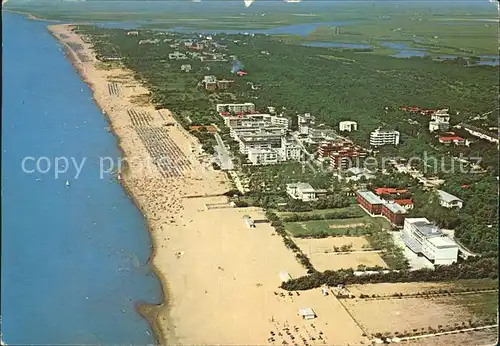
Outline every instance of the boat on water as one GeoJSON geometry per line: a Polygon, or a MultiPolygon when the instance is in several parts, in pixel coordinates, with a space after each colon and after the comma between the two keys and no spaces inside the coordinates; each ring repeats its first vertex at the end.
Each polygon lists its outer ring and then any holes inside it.
{"type": "Polygon", "coordinates": [[[248,8],[255,0],[244,0],[245,7],[246,7],[248,8]]]}
{"type": "Polygon", "coordinates": [[[70,185],[70,183],[67,179],[65,185],[67,187],[71,186],[70,185]]]}

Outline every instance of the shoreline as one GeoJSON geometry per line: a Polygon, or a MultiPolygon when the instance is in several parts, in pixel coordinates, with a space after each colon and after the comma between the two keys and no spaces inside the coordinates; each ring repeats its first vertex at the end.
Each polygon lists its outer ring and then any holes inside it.
{"type": "Polygon", "coordinates": [[[33,14],[28,12],[15,10],[7,9],[3,9],[3,5],[9,1],[6,1],[2,3],[2,11],[18,14],[25,16],[29,19],[31,20],[38,21],[42,21],[56,23],[63,23],[59,20],[51,19],[46,19],[33,14]]]}
{"type": "Polygon", "coordinates": [[[280,288],[283,271],[293,278],[305,275],[306,271],[267,220],[262,208],[236,208],[229,205],[227,196],[221,196],[232,187],[225,172],[214,170],[210,164],[209,155],[200,151],[199,141],[183,129],[166,109],[157,110],[147,101],[136,101],[149,92],[126,68],[99,64],[91,47],[82,34],[74,31],[75,25],[61,24],[47,27],[64,48],[69,58],[81,77],[92,89],[96,103],[106,116],[112,132],[118,140],[118,145],[125,158],[139,158],[140,162],[127,162],[120,181],[130,198],[142,213],[151,237],[152,251],[148,264],[161,282],[163,301],[157,305],[135,302],[137,312],[148,321],[159,345],[214,345],[270,344],[270,335],[285,335],[289,326],[294,326],[295,337],[302,335],[315,335],[316,344],[358,344],[366,342],[366,337],[337,299],[332,297],[328,305],[319,290],[304,291],[295,295],[280,288]],[[146,172],[140,164],[155,157],[158,151],[169,159],[168,164],[146,172]],[[296,312],[305,307],[311,307],[322,319],[311,321],[305,320],[296,312]],[[248,217],[261,221],[256,228],[248,227],[244,220],[248,217]],[[176,126],[164,126],[170,122],[175,122],[176,126]]]}
{"type": "MultiPolygon", "coordinates": [[[[160,282],[162,301],[160,304],[150,304],[140,301],[135,302],[136,312],[147,321],[151,328],[157,345],[167,345],[175,340],[172,334],[170,339],[166,337],[167,333],[158,322],[159,316],[159,310],[164,307],[168,307],[169,299],[168,294],[168,283],[162,272],[154,265],[154,260],[157,250],[157,246],[155,238],[152,234],[150,221],[142,207],[127,184],[126,181],[129,176],[130,172],[127,164],[122,170],[122,178],[119,182],[121,186],[131,201],[143,216],[152,246],[152,252],[146,263],[160,282]]],[[[78,64],[78,58],[77,54],[67,43],[60,39],[49,24],[47,29],[59,43],[63,45],[66,57],[71,63],[84,83],[92,90],[93,95],[92,99],[103,113],[105,111],[95,98],[96,91],[92,83],[87,77],[82,69],[78,64]]],[[[122,158],[126,158],[127,156],[122,146],[122,139],[117,133],[114,124],[106,112],[104,116],[109,126],[110,131],[117,141],[117,146],[122,158]]],[[[21,14],[28,15],[28,19],[35,20],[44,20],[27,13],[17,12],[21,14]]],[[[70,24],[65,25],[70,27],[70,24]]]]}

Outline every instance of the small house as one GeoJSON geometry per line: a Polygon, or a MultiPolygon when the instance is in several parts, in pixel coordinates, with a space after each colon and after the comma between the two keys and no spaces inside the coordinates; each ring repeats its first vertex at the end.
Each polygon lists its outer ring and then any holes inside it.
{"type": "Polygon", "coordinates": [[[299,310],[299,314],[302,318],[306,320],[313,319],[317,317],[314,311],[310,308],[302,308],[300,309],[299,310]]]}
{"type": "Polygon", "coordinates": [[[463,205],[463,201],[457,197],[453,195],[441,190],[437,190],[438,196],[439,194],[440,205],[446,208],[457,208],[461,209],[463,205]]]}
{"type": "Polygon", "coordinates": [[[255,224],[253,220],[249,217],[251,216],[246,215],[243,217],[245,224],[246,224],[248,228],[255,228],[255,224]]]}

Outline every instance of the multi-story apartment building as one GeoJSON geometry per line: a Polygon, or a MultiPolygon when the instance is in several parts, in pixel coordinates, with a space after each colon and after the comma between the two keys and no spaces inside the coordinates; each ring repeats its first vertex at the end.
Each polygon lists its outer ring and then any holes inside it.
{"type": "Polygon", "coordinates": [[[358,127],[356,122],[352,121],[341,121],[339,124],[339,129],[342,133],[342,131],[347,131],[351,132],[353,131],[357,131],[358,127]]]}
{"type": "Polygon", "coordinates": [[[240,136],[241,142],[245,143],[245,149],[240,146],[240,151],[246,150],[248,156],[248,160],[254,165],[273,164],[280,162],[293,160],[294,161],[300,161],[301,157],[301,147],[295,143],[287,141],[283,135],[281,138],[281,146],[276,148],[276,142],[273,138],[272,142],[268,140],[267,142],[254,140],[250,141],[243,136],[240,136]]]}
{"type": "Polygon", "coordinates": [[[277,135],[281,137],[286,135],[286,129],[282,127],[272,126],[261,127],[256,124],[250,123],[246,123],[239,127],[230,127],[230,134],[233,139],[237,140],[238,137],[248,135],[264,135],[262,136],[271,135],[277,135]]]}
{"type": "Polygon", "coordinates": [[[313,128],[309,128],[308,131],[308,138],[310,142],[317,142],[325,140],[331,140],[337,137],[337,135],[333,129],[322,126],[323,127],[313,128]]]}
{"type": "Polygon", "coordinates": [[[248,148],[248,160],[254,165],[260,165],[275,164],[279,162],[279,158],[277,150],[273,149],[260,149],[248,148]]]}
{"type": "Polygon", "coordinates": [[[411,249],[415,253],[424,255],[424,256],[436,265],[448,265],[457,261],[459,248],[457,244],[443,233],[438,227],[432,224],[425,218],[407,218],[404,222],[404,226],[401,232],[401,238],[407,247],[411,249]]]}
{"type": "Polygon", "coordinates": [[[301,151],[302,151],[301,147],[297,143],[290,141],[287,140],[286,137],[282,137],[281,140],[281,147],[279,152],[280,160],[281,161],[300,161],[301,159],[301,151]]]}
{"type": "Polygon", "coordinates": [[[441,110],[435,111],[431,116],[431,120],[429,123],[429,130],[430,132],[439,131],[443,132],[448,130],[450,125],[449,124],[450,116],[448,113],[448,109],[443,109],[441,110]]]}
{"type": "Polygon", "coordinates": [[[309,129],[313,127],[315,124],[315,117],[313,116],[309,113],[305,113],[304,115],[298,115],[298,126],[299,134],[305,134],[305,135],[309,134],[309,129]]]}
{"type": "Polygon", "coordinates": [[[337,151],[332,151],[329,156],[332,169],[339,169],[343,170],[354,167],[360,167],[365,159],[368,155],[367,152],[355,150],[347,149],[342,149],[337,151]]]}
{"type": "Polygon", "coordinates": [[[359,167],[362,163],[364,159],[368,156],[367,152],[350,142],[342,141],[332,142],[320,144],[318,147],[318,153],[320,157],[326,158],[326,157],[330,158],[332,169],[347,169],[353,167],[359,167]]]}
{"type": "Polygon", "coordinates": [[[284,136],[280,133],[273,133],[263,131],[259,132],[241,133],[237,135],[236,139],[239,143],[239,149],[240,153],[244,154],[248,154],[248,149],[277,149],[281,148],[281,137],[284,136]]]}
{"type": "Polygon", "coordinates": [[[271,115],[271,123],[274,125],[282,126],[288,129],[289,128],[290,128],[291,123],[290,119],[284,116],[278,115],[271,115]]]}
{"type": "Polygon", "coordinates": [[[449,123],[450,117],[449,113],[449,109],[440,109],[431,114],[431,120],[442,122],[449,123]]]}
{"type": "Polygon", "coordinates": [[[379,128],[370,133],[370,145],[376,147],[388,144],[394,145],[398,145],[400,140],[400,133],[399,131],[391,130],[382,130],[379,128]]]}
{"type": "Polygon", "coordinates": [[[252,103],[243,103],[241,104],[217,104],[216,107],[216,111],[219,113],[223,112],[234,113],[244,113],[255,112],[255,105],[252,103]]]}

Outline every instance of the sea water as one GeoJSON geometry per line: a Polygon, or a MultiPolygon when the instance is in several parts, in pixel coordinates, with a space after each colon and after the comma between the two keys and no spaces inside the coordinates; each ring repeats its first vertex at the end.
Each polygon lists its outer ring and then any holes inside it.
{"type": "Polygon", "coordinates": [[[136,311],[135,304],[140,301],[156,304],[161,302],[161,285],[147,263],[151,253],[151,240],[143,218],[114,177],[107,173],[102,180],[99,173],[99,157],[116,157],[120,155],[115,137],[104,129],[108,125],[102,113],[93,101],[90,89],[82,82],[57,41],[46,29],[47,23],[29,20],[13,13],[3,13],[2,116],[2,249],[1,271],[2,293],[1,315],[2,339],[8,344],[26,345],[31,344],[128,344],[145,345],[155,342],[150,326],[136,311]],[[41,170],[46,171],[49,162],[53,165],[56,157],[67,157],[69,162],[68,172],[56,178],[52,167],[44,174],[36,170],[36,160],[41,157],[48,157],[39,161],[41,170]],[[86,158],[79,177],[72,161],[71,157],[79,164],[86,158]],[[25,157],[25,168],[23,172],[22,164],[25,157]]]}

